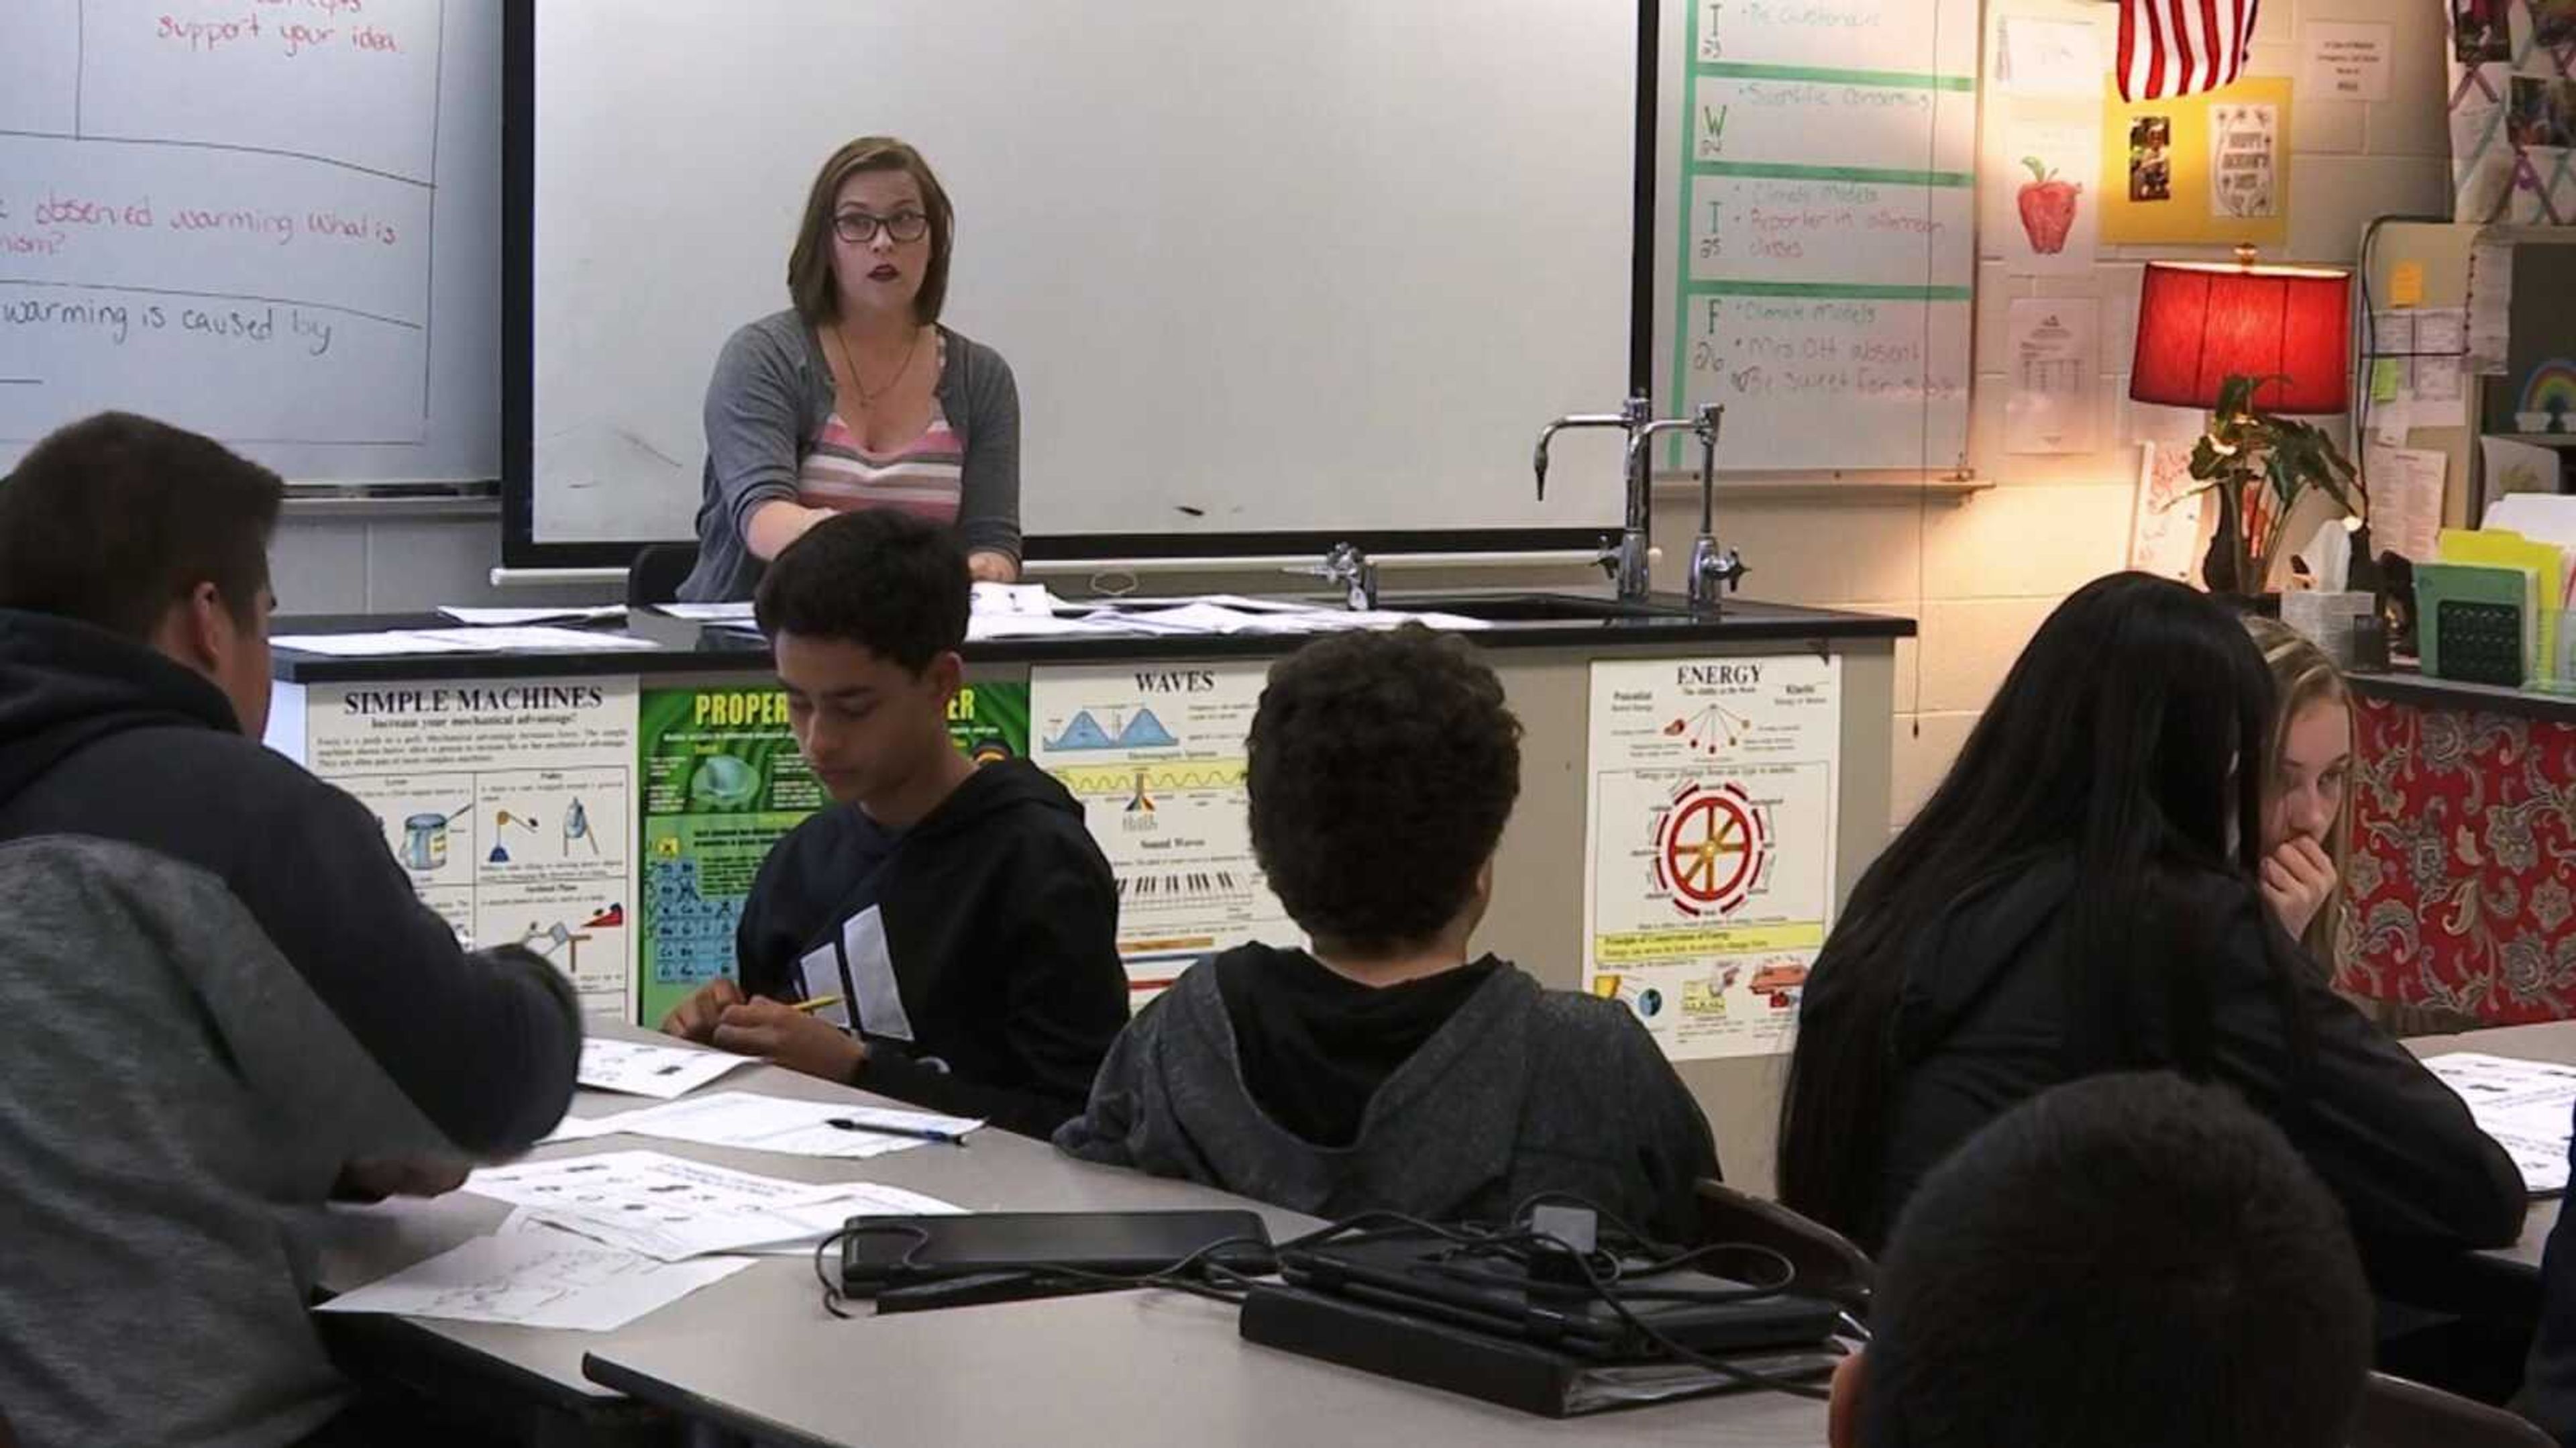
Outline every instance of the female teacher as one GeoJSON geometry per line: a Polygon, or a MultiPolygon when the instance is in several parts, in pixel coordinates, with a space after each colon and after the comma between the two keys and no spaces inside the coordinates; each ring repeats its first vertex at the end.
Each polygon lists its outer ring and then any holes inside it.
{"type": "Polygon", "coordinates": [[[892,506],[959,528],[975,578],[1011,582],[1018,574],[1019,408],[1014,377],[999,354],[938,324],[955,240],[951,202],[924,160],[909,144],[868,136],[845,144],[823,165],[813,184],[787,268],[792,306],[735,331],[719,356],[703,405],[707,447],[696,566],[678,593],[687,602],[749,599],[766,563],[807,529],[837,511],[892,506]]]}

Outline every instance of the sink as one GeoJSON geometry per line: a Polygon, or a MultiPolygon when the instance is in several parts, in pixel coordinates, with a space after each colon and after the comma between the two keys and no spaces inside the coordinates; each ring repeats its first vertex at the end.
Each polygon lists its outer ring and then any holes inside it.
{"type": "Polygon", "coordinates": [[[1688,609],[1669,605],[1580,595],[1532,592],[1522,593],[1424,594],[1381,595],[1380,607],[1389,610],[1448,613],[1493,622],[1558,622],[1603,621],[1627,618],[1688,616],[1688,609]]]}

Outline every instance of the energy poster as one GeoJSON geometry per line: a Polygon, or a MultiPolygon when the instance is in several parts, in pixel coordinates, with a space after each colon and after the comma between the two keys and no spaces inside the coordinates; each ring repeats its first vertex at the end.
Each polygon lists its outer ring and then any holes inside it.
{"type": "Polygon", "coordinates": [[[1807,977],[1830,924],[1838,808],[1841,660],[1807,655],[1595,662],[1591,669],[1584,985],[1589,992],[1627,1005],[1673,1060],[1770,1055],[1788,1048],[1807,977]]]}

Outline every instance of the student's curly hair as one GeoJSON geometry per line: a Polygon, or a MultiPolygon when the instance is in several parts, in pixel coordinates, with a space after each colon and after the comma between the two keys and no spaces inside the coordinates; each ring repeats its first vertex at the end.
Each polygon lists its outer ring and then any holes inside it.
{"type": "Polygon", "coordinates": [[[1518,795],[1521,731],[1495,674],[1464,641],[1410,624],[1393,632],[1345,634],[1312,643],[1273,667],[1249,733],[1250,832],[1259,861],[1288,913],[1321,943],[1364,954],[1381,954],[1428,940],[1453,919],[1472,893],[1478,871],[1493,854],[1518,795]]]}

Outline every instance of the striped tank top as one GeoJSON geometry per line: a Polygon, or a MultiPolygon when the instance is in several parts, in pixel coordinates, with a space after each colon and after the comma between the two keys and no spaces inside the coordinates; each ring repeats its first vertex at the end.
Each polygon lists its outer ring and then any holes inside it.
{"type": "Polygon", "coordinates": [[[891,506],[940,524],[954,526],[961,508],[964,447],[934,396],[932,415],[924,431],[909,444],[883,454],[864,449],[836,410],[825,421],[800,464],[797,501],[808,507],[845,511],[891,506]]]}

